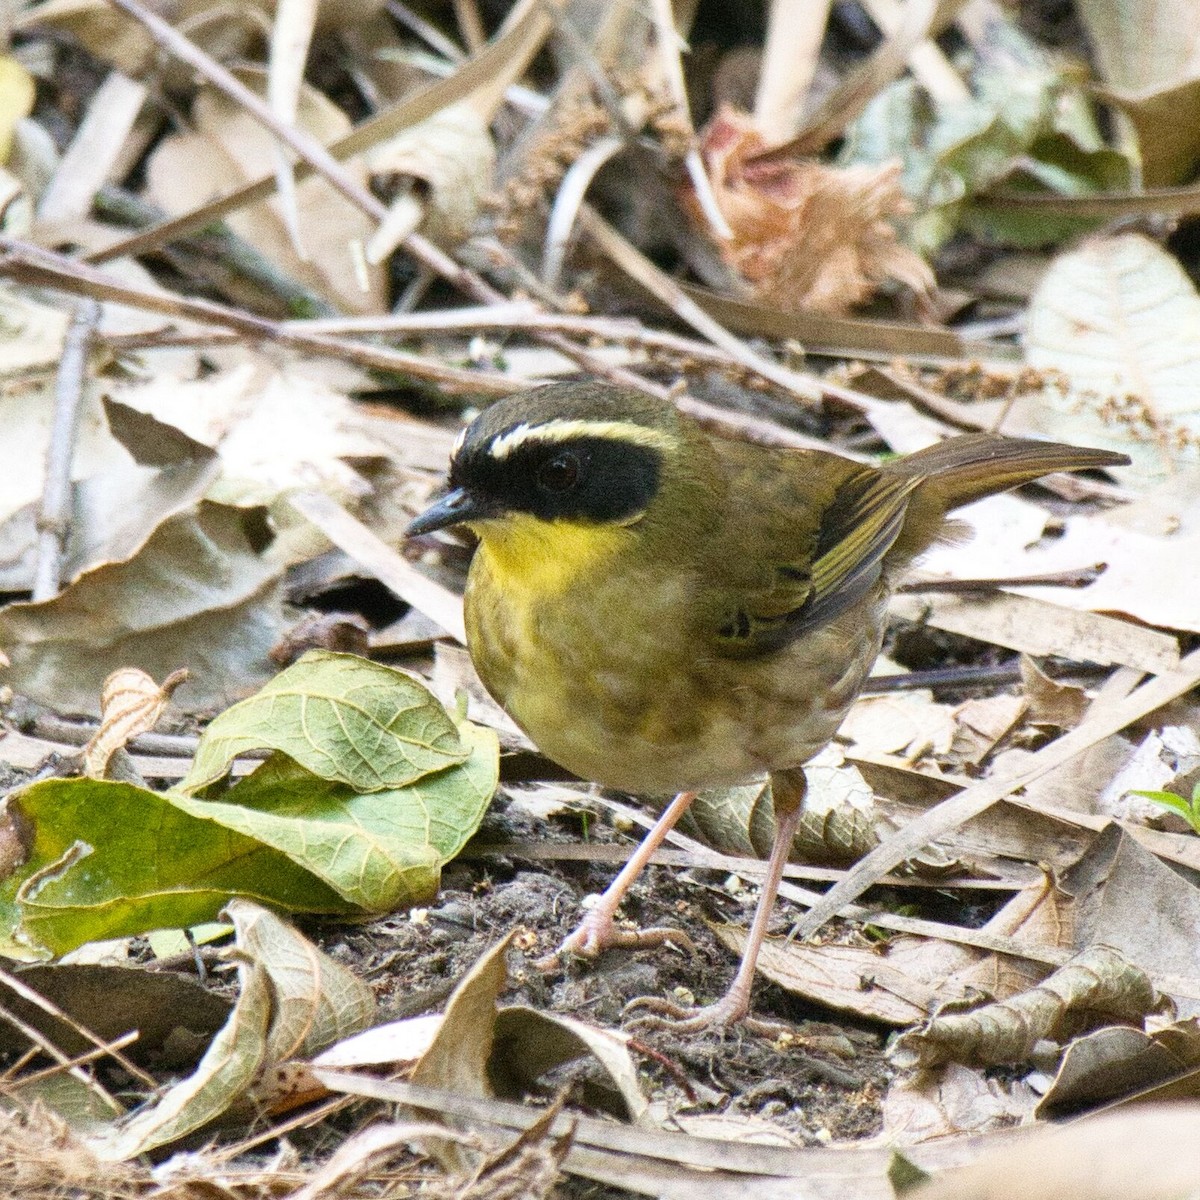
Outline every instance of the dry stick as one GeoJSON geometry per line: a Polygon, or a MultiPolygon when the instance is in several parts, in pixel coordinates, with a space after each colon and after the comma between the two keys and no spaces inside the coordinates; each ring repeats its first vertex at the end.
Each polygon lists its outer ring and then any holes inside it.
{"type": "Polygon", "coordinates": [[[403,374],[461,392],[502,396],[528,385],[521,381],[452,367],[405,352],[327,336],[302,333],[284,323],[277,322],[207,300],[192,299],[128,285],[77,261],[16,240],[0,238],[0,274],[24,283],[117,302],[173,317],[223,326],[249,338],[283,345],[294,349],[354,362],[365,367],[403,374]]]}
{"type": "Polygon", "coordinates": [[[1032,756],[1025,767],[1006,777],[981,781],[916,818],[857,863],[794,927],[790,936],[806,939],[882,877],[933,841],[949,833],[1004,798],[1079,755],[1093,745],[1200,684],[1200,651],[1194,651],[1180,662],[1179,669],[1154,678],[1032,756]]]}
{"type": "Polygon", "coordinates": [[[32,595],[34,602],[48,600],[58,595],[71,513],[71,472],[82,409],[82,401],[90,342],[100,314],[100,307],[93,299],[84,299],[77,304],[67,332],[56,380],[54,420],[47,452],[46,471],[38,520],[37,558],[32,595]]]}

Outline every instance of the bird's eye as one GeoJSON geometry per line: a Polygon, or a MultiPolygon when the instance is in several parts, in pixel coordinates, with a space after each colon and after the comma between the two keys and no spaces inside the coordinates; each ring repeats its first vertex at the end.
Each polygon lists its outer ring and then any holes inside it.
{"type": "Polygon", "coordinates": [[[577,485],[581,474],[581,466],[579,458],[573,453],[563,452],[544,462],[537,471],[537,481],[539,486],[546,491],[553,493],[565,493],[577,485]]]}

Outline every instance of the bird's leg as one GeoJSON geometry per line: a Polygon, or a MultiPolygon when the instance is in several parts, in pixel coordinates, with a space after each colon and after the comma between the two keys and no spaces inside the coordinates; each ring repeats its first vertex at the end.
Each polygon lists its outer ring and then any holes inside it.
{"type": "Polygon", "coordinates": [[[730,988],[718,1002],[704,1007],[685,1007],[654,997],[645,997],[633,1001],[625,1010],[644,1009],[652,1015],[637,1018],[639,1023],[680,1032],[694,1032],[741,1023],[752,1032],[775,1036],[786,1028],[781,1024],[749,1018],[751,992],[758,955],[767,932],[775,900],[802,812],[807,783],[801,767],[772,773],[771,778],[776,830],[757,906],[738,969],[730,988]]]}
{"type": "Polygon", "coordinates": [[[671,830],[694,800],[695,792],[684,792],[679,794],[661,815],[617,876],[586,915],[574,932],[567,937],[555,953],[537,964],[543,969],[554,969],[565,955],[596,957],[607,947],[660,945],[672,941],[685,948],[691,948],[691,940],[680,930],[667,928],[627,931],[617,929],[614,921],[615,915],[627,892],[671,830]]]}

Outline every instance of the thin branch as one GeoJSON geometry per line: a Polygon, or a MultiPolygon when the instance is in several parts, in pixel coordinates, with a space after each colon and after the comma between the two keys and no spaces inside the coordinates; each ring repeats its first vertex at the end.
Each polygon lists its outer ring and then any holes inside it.
{"type": "Polygon", "coordinates": [[[298,333],[283,324],[206,300],[188,299],[169,293],[134,287],[73,260],[15,240],[0,238],[0,274],[24,283],[73,294],[117,302],[172,317],[225,327],[253,340],[271,342],[297,350],[350,361],[364,367],[401,374],[435,383],[440,387],[469,394],[506,395],[529,385],[529,381],[459,369],[406,352],[321,335],[298,333]]]}
{"type": "Polygon", "coordinates": [[[37,556],[32,596],[35,602],[49,600],[58,595],[72,508],[71,473],[81,416],[89,348],[100,313],[100,305],[91,299],[83,299],[77,305],[67,331],[56,381],[54,419],[48,446],[46,468],[38,520],[37,556]]]}

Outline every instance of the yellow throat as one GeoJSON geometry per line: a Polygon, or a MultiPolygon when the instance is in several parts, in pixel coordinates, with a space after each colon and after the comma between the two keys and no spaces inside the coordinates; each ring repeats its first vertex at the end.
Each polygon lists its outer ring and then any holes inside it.
{"type": "Polygon", "coordinates": [[[506,603],[517,606],[560,595],[582,577],[596,570],[626,547],[635,534],[628,525],[560,520],[547,521],[521,513],[509,513],[501,520],[480,522],[471,526],[482,541],[476,555],[495,586],[502,590],[506,603]]]}

